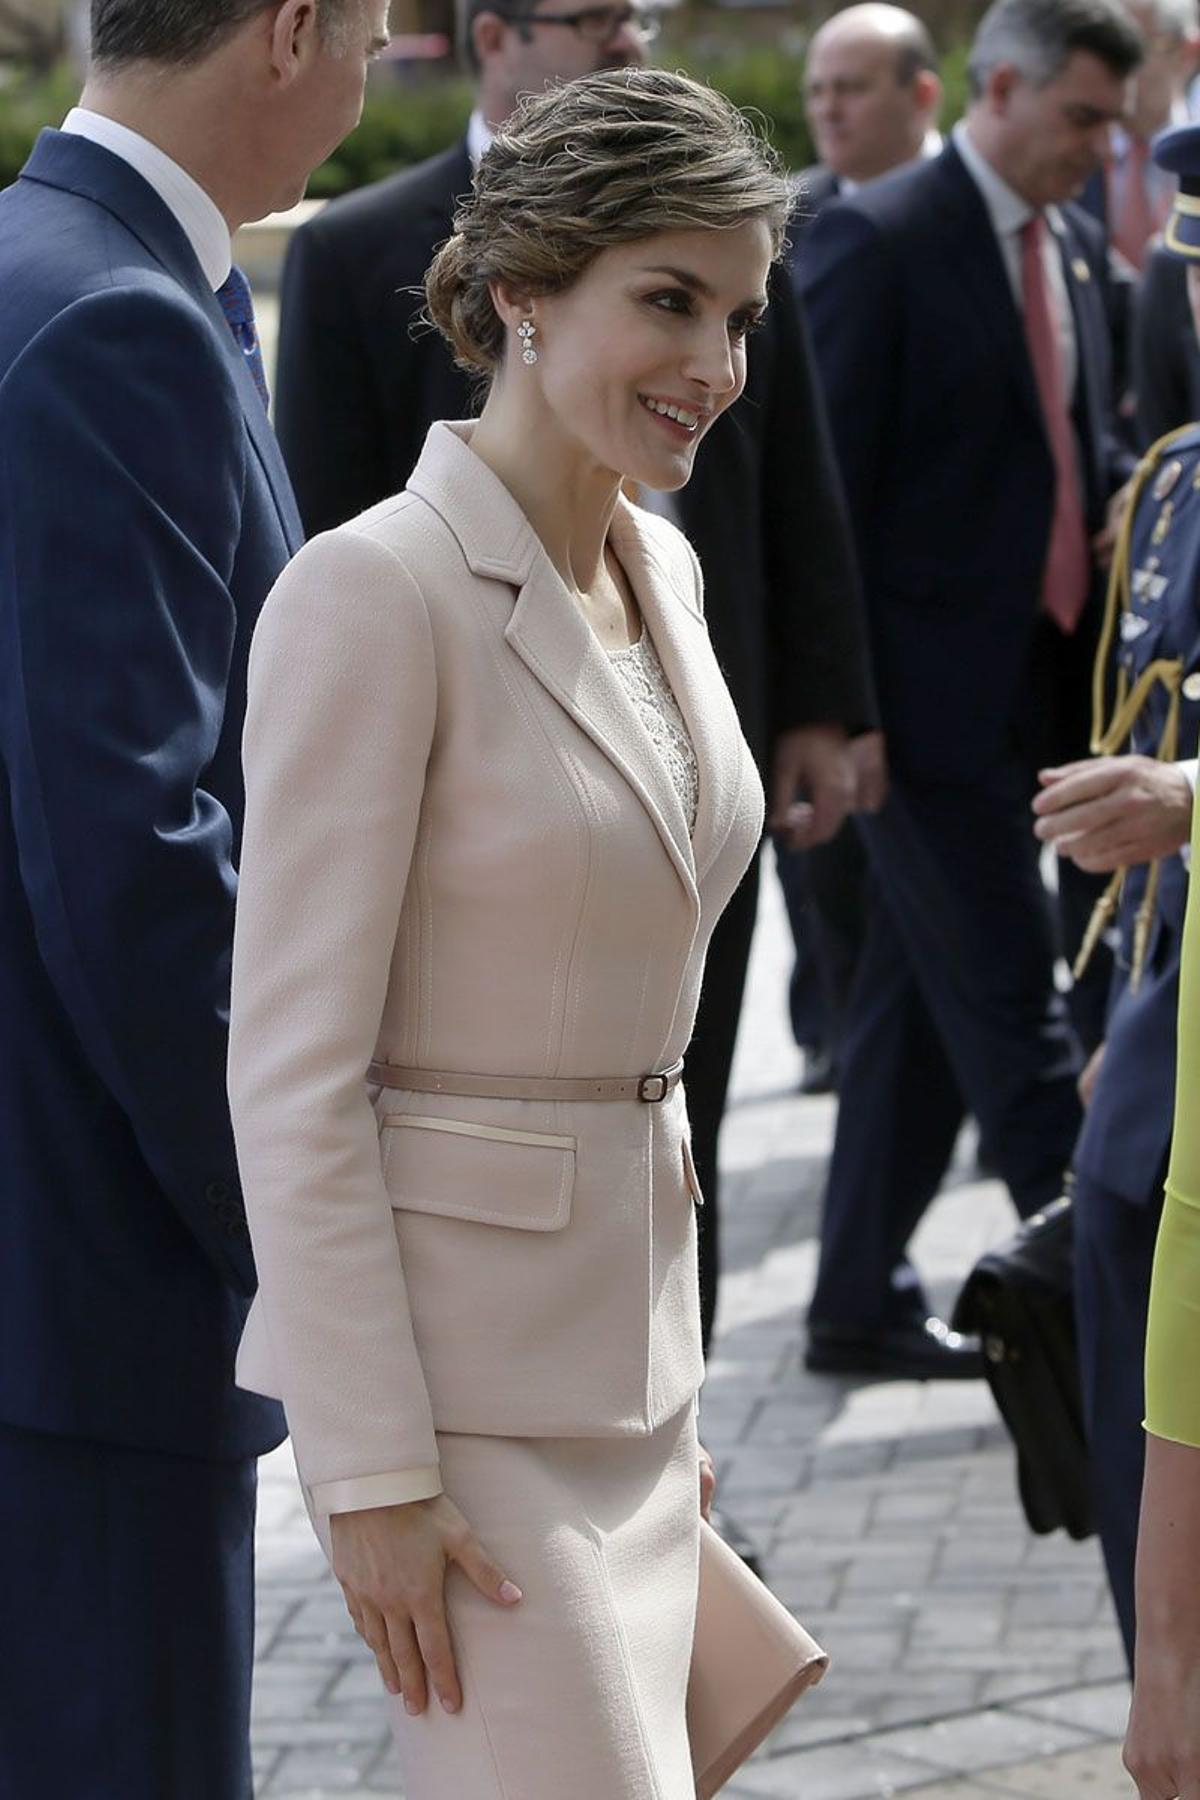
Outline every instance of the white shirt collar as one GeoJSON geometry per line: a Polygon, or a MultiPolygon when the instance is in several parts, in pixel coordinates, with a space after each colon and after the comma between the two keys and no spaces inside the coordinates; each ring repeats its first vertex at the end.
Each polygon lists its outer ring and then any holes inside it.
{"type": "Polygon", "coordinates": [[[472,168],[476,169],[493,140],[495,133],[493,128],[477,107],[471,113],[467,128],[467,146],[472,168]]]}
{"type": "Polygon", "coordinates": [[[966,121],[961,119],[953,128],[953,141],[969,173],[979,190],[997,236],[1004,238],[1016,235],[1037,210],[1010,187],[981,153],[970,137],[966,121]]]}
{"type": "Polygon", "coordinates": [[[216,291],[228,277],[232,263],[232,249],[228,225],[211,197],[184,169],[149,140],[116,121],[88,109],[74,108],[68,113],[61,131],[88,139],[122,159],[154,189],[184,231],[211,287],[216,291]]]}

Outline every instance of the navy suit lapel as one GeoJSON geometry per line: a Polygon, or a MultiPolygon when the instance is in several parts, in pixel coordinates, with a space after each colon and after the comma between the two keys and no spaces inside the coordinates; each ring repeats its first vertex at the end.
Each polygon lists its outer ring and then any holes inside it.
{"type": "Polygon", "coordinates": [[[935,166],[941,179],[944,204],[956,209],[957,228],[950,238],[954,250],[950,267],[970,292],[977,313],[995,345],[1006,358],[1018,392],[1044,436],[1044,422],[1020,312],[1015,300],[1007,268],[984,200],[952,142],[942,152],[935,166]]]}
{"type": "Polygon", "coordinates": [[[1102,482],[1096,464],[1097,447],[1104,442],[1106,423],[1101,374],[1107,358],[1105,314],[1097,277],[1087,256],[1085,243],[1073,224],[1066,210],[1054,221],[1055,239],[1062,257],[1065,281],[1072,312],[1077,350],[1077,384],[1072,416],[1083,453],[1082,463],[1086,479],[1085,503],[1090,517],[1103,503],[1102,482]]]}
{"type": "Polygon", "coordinates": [[[155,191],[130,165],[101,146],[74,134],[45,129],[40,135],[20,178],[71,191],[105,209],[132,232],[153,259],[178,282],[212,321],[223,354],[237,384],[248,431],[280,517],[290,550],[298,550],[305,539],[281,452],[240,347],[235,343],[224,315],[181,225],[155,191]]]}

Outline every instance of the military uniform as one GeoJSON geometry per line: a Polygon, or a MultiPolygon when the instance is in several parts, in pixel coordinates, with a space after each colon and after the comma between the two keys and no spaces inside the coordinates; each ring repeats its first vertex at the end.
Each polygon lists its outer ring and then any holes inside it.
{"type": "MultiPolygon", "coordinates": [[[[1090,1442],[1095,1510],[1126,1647],[1132,1654],[1134,1561],[1143,1460],[1143,1358],[1151,1268],[1172,1126],[1181,943],[1189,876],[1182,853],[1116,875],[1096,925],[1098,931],[1114,916],[1119,930],[1118,980],[1107,1026],[1105,1058],[1074,1157],[1076,1206],[1077,1296],[1085,1412],[1090,1442]]],[[[1172,762],[1194,759],[1200,747],[1200,424],[1160,440],[1139,466],[1134,500],[1117,550],[1106,625],[1097,666],[1097,727],[1092,748],[1108,754],[1123,749],[1172,762]],[[1115,662],[1117,685],[1115,702],[1108,687],[1115,662]]]]}

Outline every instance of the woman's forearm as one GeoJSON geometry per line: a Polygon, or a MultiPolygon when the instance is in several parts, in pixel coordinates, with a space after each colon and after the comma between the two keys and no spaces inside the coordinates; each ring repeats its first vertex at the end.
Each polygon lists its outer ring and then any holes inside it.
{"type": "Polygon", "coordinates": [[[1125,1750],[1126,1764],[1145,1800],[1192,1791],[1200,1777],[1200,1448],[1148,1434],[1136,1580],[1137,1632],[1134,1698],[1125,1750]]]}

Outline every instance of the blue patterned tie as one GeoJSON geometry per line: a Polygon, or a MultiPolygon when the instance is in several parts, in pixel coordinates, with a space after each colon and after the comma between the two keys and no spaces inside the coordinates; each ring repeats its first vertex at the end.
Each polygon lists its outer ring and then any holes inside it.
{"type": "Polygon", "coordinates": [[[269,396],[261,348],[256,327],[251,291],[247,278],[241,269],[234,264],[225,282],[217,290],[217,296],[236,342],[245,356],[247,366],[265,407],[269,406],[269,396]]]}

